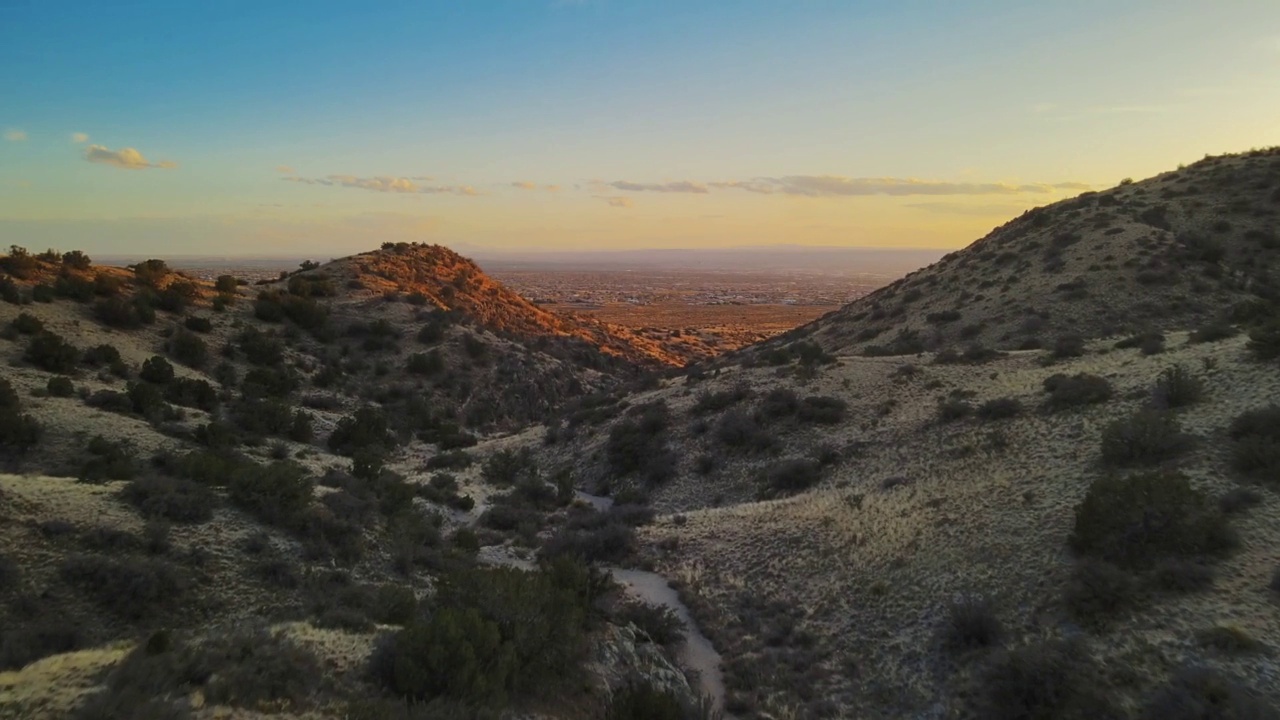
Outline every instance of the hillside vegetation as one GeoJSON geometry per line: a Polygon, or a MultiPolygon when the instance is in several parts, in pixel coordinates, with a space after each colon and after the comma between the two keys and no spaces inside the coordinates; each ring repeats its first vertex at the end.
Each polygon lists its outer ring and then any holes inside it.
{"type": "Polygon", "coordinates": [[[0,256],[0,456],[8,474],[0,475],[0,717],[557,718],[717,718],[830,718],[1177,720],[1279,718],[1275,657],[1280,640],[1280,336],[1274,236],[1280,204],[1280,150],[1228,156],[1033,211],[936,264],[787,336],[674,373],[642,372],[698,353],[538,309],[445,248],[397,244],[250,286],[230,276],[202,284],[152,260],[127,268],[99,268],[80,252],[0,256]],[[723,661],[723,699],[678,666],[694,630],[669,608],[644,603],[610,579],[611,568],[649,568],[668,578],[723,661]]]}
{"type": "Polygon", "coordinates": [[[1246,321],[1280,296],[1280,151],[1274,148],[1237,155],[1216,156],[1155,177],[1080,196],[1026,212],[971,245],[799,329],[754,348],[750,353],[807,338],[836,355],[897,355],[951,349],[959,353],[968,348],[1023,349],[1050,348],[1064,336],[1095,337],[1198,328],[1246,321]]]}

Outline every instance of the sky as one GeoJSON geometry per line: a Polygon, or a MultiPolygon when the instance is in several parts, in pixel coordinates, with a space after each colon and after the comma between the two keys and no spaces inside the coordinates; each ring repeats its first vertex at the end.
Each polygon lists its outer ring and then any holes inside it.
{"type": "Polygon", "coordinates": [[[1030,208],[1167,170],[1204,156],[1280,144],[1280,3],[1273,0],[881,1],[456,0],[435,2],[0,0],[0,243],[119,254],[222,255],[346,254],[391,241],[430,241],[465,249],[573,250],[778,245],[955,248],[1030,208]]]}

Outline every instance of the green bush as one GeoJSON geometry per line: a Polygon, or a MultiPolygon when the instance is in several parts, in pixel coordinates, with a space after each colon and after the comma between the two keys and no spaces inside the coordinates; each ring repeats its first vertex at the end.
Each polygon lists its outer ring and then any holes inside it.
{"type": "Polygon", "coordinates": [[[185,329],[178,329],[169,339],[166,344],[168,353],[181,363],[193,368],[203,368],[207,362],[209,357],[208,345],[202,339],[195,334],[185,329]]]}
{"type": "Polygon", "coordinates": [[[796,415],[801,422],[806,422],[827,425],[838,424],[843,420],[847,409],[847,403],[843,400],[835,397],[823,396],[811,396],[803,399],[798,407],[796,415]]]}
{"type": "Polygon", "coordinates": [[[218,628],[202,639],[174,640],[167,631],[158,631],[110,670],[102,690],[88,697],[74,716],[74,720],[114,720],[118,718],[146,718],[150,720],[177,720],[191,716],[187,698],[196,688],[207,704],[259,710],[265,707],[305,707],[319,690],[324,674],[319,662],[310,652],[298,646],[281,631],[273,631],[255,622],[227,628],[218,628]]]}
{"type": "Polygon", "coordinates": [[[99,435],[95,435],[88,443],[87,449],[91,456],[82,467],[78,476],[80,480],[88,482],[102,482],[110,480],[130,480],[137,471],[134,460],[135,450],[127,441],[112,442],[99,435]]]}
{"type": "Polygon", "coordinates": [[[330,449],[339,454],[349,456],[359,449],[374,446],[387,449],[395,446],[396,442],[388,427],[387,419],[381,411],[372,407],[359,408],[353,416],[344,417],[338,422],[327,441],[330,449]]]}
{"type": "Polygon", "coordinates": [[[610,698],[605,713],[604,720],[709,720],[717,715],[713,714],[710,703],[705,699],[695,704],[672,693],[649,684],[630,684],[615,691],[610,698]]]}
{"type": "Polygon", "coordinates": [[[120,329],[135,329],[147,324],[154,322],[155,316],[154,312],[144,295],[139,294],[132,300],[117,296],[106,297],[94,304],[94,315],[103,324],[109,327],[120,329]]]}
{"type": "Polygon", "coordinates": [[[1179,670],[1164,687],[1160,688],[1141,711],[1140,720],[1273,720],[1280,716],[1280,710],[1270,704],[1258,693],[1221,674],[1218,670],[1200,667],[1192,667],[1179,670]]]}
{"type": "Polygon", "coordinates": [[[709,392],[703,391],[698,395],[694,404],[689,411],[694,416],[720,412],[749,398],[751,394],[749,387],[741,385],[728,390],[709,392]]]}
{"type": "Polygon", "coordinates": [[[1271,361],[1280,358],[1280,321],[1273,321],[1253,329],[1249,335],[1248,349],[1258,360],[1271,361]]]}
{"type": "Polygon", "coordinates": [[[70,378],[63,376],[56,376],[49,378],[46,384],[46,389],[50,396],[55,397],[71,397],[75,391],[74,385],[70,378]]]}
{"type": "Polygon", "coordinates": [[[1143,409],[1128,417],[1114,421],[1104,429],[1101,440],[1101,450],[1103,461],[1112,466],[1124,467],[1154,465],[1173,458],[1187,450],[1190,445],[1190,437],[1182,432],[1180,423],[1170,411],[1143,409]]]}
{"type": "Polygon", "coordinates": [[[987,720],[1099,720],[1121,717],[1112,699],[1107,696],[1097,668],[1089,658],[1086,650],[1080,642],[1050,640],[999,652],[981,674],[977,702],[980,716],[987,720]]]}
{"type": "Polygon", "coordinates": [[[0,405],[0,447],[16,454],[24,454],[37,445],[43,433],[43,427],[35,418],[28,414],[22,414],[16,402],[11,405],[0,405]]]}
{"type": "Polygon", "coordinates": [[[41,331],[30,339],[24,355],[25,359],[41,369],[51,372],[66,374],[73,372],[80,358],[80,353],[76,348],[59,336],[49,331],[41,331]]]}
{"type": "Polygon", "coordinates": [[[97,346],[86,349],[82,354],[81,362],[91,367],[111,367],[124,364],[119,352],[114,346],[107,344],[102,344],[97,346]]]}
{"type": "Polygon", "coordinates": [[[610,469],[617,475],[622,476],[638,473],[649,483],[658,484],[668,481],[675,472],[676,458],[669,445],[667,431],[670,424],[670,414],[665,403],[658,401],[630,408],[628,416],[611,428],[605,444],[605,450],[610,469]]]}
{"type": "Polygon", "coordinates": [[[218,393],[207,381],[193,378],[178,378],[165,386],[164,396],[167,401],[176,405],[201,409],[207,412],[211,412],[215,410],[218,404],[218,393]]]}
{"type": "Polygon", "coordinates": [[[685,636],[685,625],[672,609],[664,605],[657,605],[632,599],[621,604],[614,612],[614,618],[617,623],[634,625],[646,634],[654,642],[660,645],[669,646],[682,641],[685,636]]]}
{"type": "Polygon", "coordinates": [[[67,583],[80,588],[94,601],[110,612],[130,621],[155,620],[160,613],[177,609],[182,600],[188,581],[174,566],[160,559],[126,557],[116,558],[99,555],[72,555],[64,560],[59,568],[59,574],[67,583]]]}
{"type": "Polygon", "coordinates": [[[1262,481],[1275,483],[1280,481],[1280,405],[1273,404],[1268,406],[1244,412],[1233,420],[1228,430],[1229,437],[1234,441],[1233,452],[1233,466],[1238,472],[1262,481]]]}
{"type": "Polygon", "coordinates": [[[762,498],[771,498],[801,492],[817,484],[821,479],[821,465],[815,460],[808,458],[794,458],[773,463],[761,471],[758,481],[758,496],[762,498]]]}
{"type": "Polygon", "coordinates": [[[438,350],[433,350],[426,353],[415,353],[409,356],[406,367],[407,372],[415,375],[428,376],[442,372],[444,368],[443,358],[438,350]]]}
{"type": "Polygon", "coordinates": [[[1193,488],[1183,474],[1172,472],[1146,472],[1125,477],[1111,476],[1097,479],[1091,485],[1083,501],[1076,507],[1074,528],[1069,539],[1070,548],[1082,556],[1098,558],[1126,568],[1145,567],[1165,557],[1184,557],[1225,552],[1233,547],[1235,539],[1221,510],[1201,492],[1193,488]]]}
{"type": "Polygon", "coordinates": [[[1231,338],[1238,334],[1238,330],[1234,326],[1221,322],[1215,322],[1197,329],[1190,333],[1187,341],[1192,344],[1199,344],[1211,342],[1216,342],[1231,338]]]}
{"type": "Polygon", "coordinates": [[[941,638],[944,648],[953,653],[962,652],[997,646],[1002,642],[1005,634],[1003,626],[992,604],[987,600],[980,598],[967,598],[950,604],[941,631],[941,638]]]}
{"type": "Polygon", "coordinates": [[[738,409],[732,409],[722,415],[715,425],[714,432],[716,439],[728,447],[753,452],[766,452],[776,448],[779,439],[754,417],[738,409]]]}
{"type": "Polygon", "coordinates": [[[30,335],[38,333],[44,329],[44,323],[34,316],[28,313],[22,312],[10,322],[10,327],[15,331],[21,334],[30,335]]]}
{"type": "Polygon", "coordinates": [[[1153,392],[1153,400],[1157,407],[1172,409],[1186,407],[1199,402],[1204,396],[1204,383],[1183,365],[1177,365],[1164,370],[1156,382],[1153,392]]]}
{"type": "Polygon", "coordinates": [[[958,397],[947,397],[939,399],[938,406],[938,418],[939,422],[946,423],[953,422],[967,417],[973,413],[973,409],[972,405],[963,399],[958,397]]]}
{"type": "Polygon", "coordinates": [[[227,480],[228,498],[231,503],[270,524],[283,524],[292,520],[312,502],[313,484],[302,466],[288,461],[279,461],[266,465],[252,464],[235,473],[227,480]]]}
{"type": "Polygon", "coordinates": [[[228,294],[232,294],[236,293],[239,284],[236,278],[231,275],[221,275],[216,278],[215,284],[215,288],[218,293],[228,294]]]}
{"type": "Polygon", "coordinates": [[[140,379],[147,382],[157,384],[165,384],[173,380],[175,374],[173,366],[165,359],[160,356],[154,356],[143,362],[139,375],[140,379]]]}
{"type": "Polygon", "coordinates": [[[1023,407],[1021,402],[1015,398],[1007,397],[988,400],[978,407],[976,412],[979,417],[987,421],[1007,419],[1016,417],[1023,412],[1023,407]]]}
{"type": "Polygon", "coordinates": [[[1053,410],[1060,410],[1107,402],[1113,395],[1111,384],[1104,378],[1095,375],[1080,373],[1075,375],[1056,374],[1044,380],[1043,387],[1049,395],[1047,406],[1053,410]]]}
{"type": "Polygon", "coordinates": [[[1078,357],[1082,356],[1085,351],[1085,342],[1083,337],[1077,334],[1065,334],[1056,338],[1052,350],[1052,357],[1056,359],[1064,359],[1078,357]]]}
{"type": "Polygon", "coordinates": [[[375,653],[373,672],[396,693],[419,699],[443,697],[499,706],[510,697],[542,696],[552,697],[579,677],[591,607],[608,586],[597,573],[573,561],[560,561],[533,573],[509,568],[460,570],[441,578],[435,611],[428,620],[411,624],[375,653]]]}
{"type": "Polygon", "coordinates": [[[133,480],[121,490],[121,498],[135,506],[146,518],[162,518],[179,523],[200,523],[210,520],[217,503],[217,496],[207,487],[189,479],[168,477],[159,475],[147,475],[133,480]]]}
{"type": "Polygon", "coordinates": [[[1140,598],[1140,589],[1136,578],[1130,573],[1108,562],[1091,558],[1083,558],[1075,566],[1064,591],[1064,603],[1071,616],[1078,622],[1088,625],[1101,626],[1121,612],[1135,605],[1140,598]]]}
{"type": "Polygon", "coordinates": [[[82,251],[76,250],[63,253],[61,262],[65,267],[80,270],[87,270],[92,266],[92,261],[90,257],[82,251]]]}

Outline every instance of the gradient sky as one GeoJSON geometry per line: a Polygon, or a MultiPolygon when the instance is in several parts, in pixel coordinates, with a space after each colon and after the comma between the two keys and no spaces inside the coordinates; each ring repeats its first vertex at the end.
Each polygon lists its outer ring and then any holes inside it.
{"type": "Polygon", "coordinates": [[[1280,143],[1280,2],[1133,0],[911,2],[550,0],[419,2],[245,2],[0,0],[0,243],[129,254],[344,254],[392,240],[424,240],[465,248],[589,249],[777,244],[930,247],[963,246],[1024,209],[1215,154],[1280,143]]]}

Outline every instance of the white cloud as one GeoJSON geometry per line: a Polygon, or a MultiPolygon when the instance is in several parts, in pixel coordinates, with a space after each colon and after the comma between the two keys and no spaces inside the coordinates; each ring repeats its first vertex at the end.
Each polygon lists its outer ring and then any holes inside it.
{"type": "Polygon", "coordinates": [[[21,142],[28,139],[26,132],[22,130],[14,128],[10,128],[4,132],[4,139],[11,142],[21,142]]]}
{"type": "Polygon", "coordinates": [[[554,193],[562,190],[559,185],[550,184],[540,185],[536,183],[528,181],[516,181],[509,184],[513,187],[523,190],[532,191],[541,190],[554,193]]]}
{"type": "Polygon", "coordinates": [[[291,175],[295,173],[295,171],[293,167],[285,165],[279,165],[274,168],[275,172],[283,174],[291,175]]]}
{"type": "Polygon", "coordinates": [[[824,197],[887,195],[894,196],[933,195],[989,195],[1042,194],[1052,193],[1056,189],[1078,189],[1085,186],[1079,183],[1061,183],[1057,184],[1037,183],[1018,184],[932,181],[912,178],[859,178],[826,175],[814,176],[763,177],[744,181],[710,182],[711,187],[740,189],[756,193],[824,197]]]}
{"type": "Polygon", "coordinates": [[[85,133],[81,132],[73,132],[70,136],[71,142],[78,144],[86,143],[89,139],[89,135],[85,133]]]}
{"type": "Polygon", "coordinates": [[[450,194],[471,196],[480,195],[475,188],[465,185],[423,185],[409,177],[379,176],[365,178],[348,175],[333,174],[320,178],[307,178],[295,176],[285,176],[281,180],[305,184],[344,187],[399,194],[450,194]]]}
{"type": "Polygon", "coordinates": [[[691,181],[674,181],[662,183],[640,183],[625,181],[615,181],[607,184],[611,187],[620,190],[635,192],[654,192],[706,194],[709,192],[706,185],[691,181]]]}
{"type": "Polygon", "coordinates": [[[151,163],[135,148],[127,147],[114,151],[100,145],[89,145],[84,152],[84,158],[90,162],[106,164],[125,169],[170,169],[178,167],[176,163],[169,161],[162,161],[158,163],[151,163]]]}
{"type": "Polygon", "coordinates": [[[597,195],[592,197],[605,201],[610,207],[623,208],[629,208],[633,206],[631,198],[623,196],[601,196],[597,195]]]}

